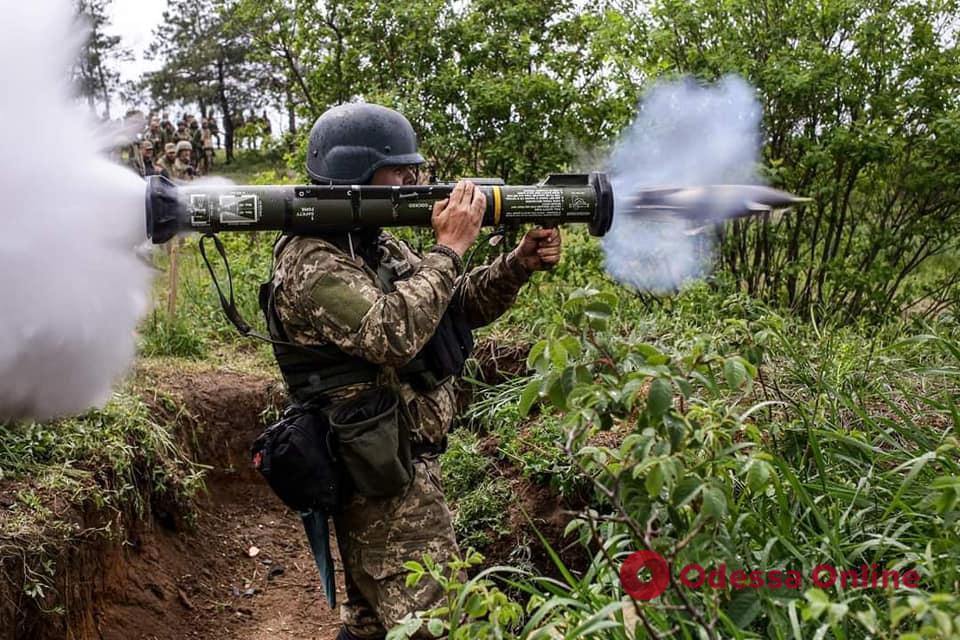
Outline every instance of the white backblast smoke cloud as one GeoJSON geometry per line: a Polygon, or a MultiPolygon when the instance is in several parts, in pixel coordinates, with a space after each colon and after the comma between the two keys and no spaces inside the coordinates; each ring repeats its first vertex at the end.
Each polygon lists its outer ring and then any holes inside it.
{"type": "Polygon", "coordinates": [[[0,99],[0,122],[5,123],[0,161],[0,316],[0,421],[13,418],[42,419],[79,412],[108,399],[112,382],[128,367],[135,353],[135,325],[148,306],[150,268],[136,257],[134,247],[144,240],[144,183],[135,173],[110,162],[100,150],[112,142],[71,95],[69,73],[83,36],[82,26],[73,23],[73,6],[65,0],[34,0],[11,3],[4,8],[5,36],[0,41],[0,76],[4,84],[0,99]]]}
{"type": "MultiPolygon", "coordinates": [[[[666,214],[654,217],[632,214],[627,203],[638,189],[647,187],[696,186],[720,183],[756,183],[755,169],[758,156],[761,109],[750,86],[739,77],[728,76],[713,86],[702,86],[689,79],[656,85],[642,98],[637,119],[627,130],[612,155],[609,168],[616,201],[613,226],[603,239],[606,270],[616,279],[642,290],[663,292],[675,290],[687,279],[701,276],[708,265],[710,248],[707,234],[688,235],[689,223],[666,214]]],[[[723,218],[726,212],[717,210],[714,219],[723,218]]]]}

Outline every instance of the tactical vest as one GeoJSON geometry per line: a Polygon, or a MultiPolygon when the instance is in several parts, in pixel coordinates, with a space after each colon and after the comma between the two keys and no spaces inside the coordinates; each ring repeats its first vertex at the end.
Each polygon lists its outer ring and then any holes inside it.
{"type": "MultiPolygon", "coordinates": [[[[350,385],[375,382],[382,367],[356,356],[348,354],[332,344],[298,345],[290,341],[277,312],[275,304],[275,291],[272,279],[260,286],[259,301],[272,341],[273,352],[293,402],[302,406],[323,406],[330,391],[350,385]]],[[[473,348],[473,338],[471,328],[459,306],[452,301],[448,306],[433,336],[412,360],[396,371],[400,380],[409,384],[419,392],[433,391],[452,376],[459,375],[473,348]]],[[[365,258],[365,263],[375,273],[379,288],[386,294],[395,291],[394,282],[413,274],[413,270],[406,261],[387,263],[381,260],[371,265],[365,258]]],[[[290,236],[281,237],[274,255],[279,255],[290,236]]],[[[341,244],[333,238],[324,238],[337,246],[341,244]]]]}

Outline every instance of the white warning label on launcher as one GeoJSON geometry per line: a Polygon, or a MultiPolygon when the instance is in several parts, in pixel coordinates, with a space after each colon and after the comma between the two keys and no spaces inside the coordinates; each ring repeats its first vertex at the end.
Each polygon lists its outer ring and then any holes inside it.
{"type": "Polygon", "coordinates": [[[261,211],[261,205],[260,198],[255,194],[230,194],[220,196],[219,200],[220,210],[220,223],[226,225],[245,225],[259,222],[261,211]]]}

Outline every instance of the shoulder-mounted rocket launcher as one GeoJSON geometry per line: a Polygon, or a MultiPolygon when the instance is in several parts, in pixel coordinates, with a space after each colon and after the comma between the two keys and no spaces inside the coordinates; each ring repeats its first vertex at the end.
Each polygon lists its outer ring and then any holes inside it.
{"type": "MultiPolygon", "coordinates": [[[[146,185],[146,230],[153,243],[162,244],[181,232],[194,231],[209,235],[224,231],[253,231],[272,230],[297,235],[320,235],[399,226],[430,227],[434,202],[448,198],[456,183],[402,186],[336,185],[224,185],[209,183],[177,185],[162,176],[150,176],[146,185]]],[[[595,172],[587,174],[553,174],[539,184],[522,186],[505,185],[501,179],[470,178],[485,193],[487,205],[482,225],[503,228],[529,223],[545,226],[584,222],[593,236],[603,236],[611,227],[614,214],[614,192],[606,173],[595,172]]],[[[618,203],[618,215],[661,217],[665,215],[702,223],[731,217],[757,215],[804,200],[782,191],[754,185],[715,185],[684,188],[638,188],[618,203]]]]}
{"type": "MultiPolygon", "coordinates": [[[[216,235],[222,231],[276,231],[296,235],[326,235],[397,226],[431,227],[433,204],[449,197],[456,183],[402,186],[344,185],[233,185],[202,182],[178,185],[161,176],[148,176],[146,183],[146,232],[155,245],[165,243],[181,232],[195,231],[203,234],[199,247],[218,294],[224,312],[241,334],[275,343],[272,338],[258,334],[241,316],[234,302],[232,277],[223,244],[216,235]],[[225,294],[205,251],[204,240],[210,236],[226,267],[228,288],[225,294]]],[[[571,223],[585,223],[593,236],[604,236],[612,226],[615,206],[613,189],[606,173],[596,172],[585,174],[554,174],[537,185],[511,186],[498,179],[470,178],[487,196],[483,225],[503,229],[527,223],[549,226],[571,223]]],[[[788,193],[756,185],[714,185],[696,187],[638,188],[620,197],[616,204],[617,214],[652,219],[680,219],[704,225],[727,218],[758,215],[804,201],[788,193]]]]}
{"type": "MultiPolygon", "coordinates": [[[[315,235],[345,233],[363,229],[406,226],[430,227],[434,203],[449,197],[456,183],[400,186],[338,185],[260,186],[256,185],[175,185],[164,177],[153,176],[147,181],[146,212],[147,235],[157,244],[164,243],[179,232],[188,231],[202,232],[274,230],[296,235],[315,235]]],[[[586,223],[594,236],[602,236],[610,227],[613,217],[613,191],[605,174],[596,172],[591,174],[553,175],[539,185],[511,186],[498,179],[483,178],[471,179],[485,194],[487,202],[483,226],[512,226],[524,223],[554,225],[575,222],[586,223]]]]}

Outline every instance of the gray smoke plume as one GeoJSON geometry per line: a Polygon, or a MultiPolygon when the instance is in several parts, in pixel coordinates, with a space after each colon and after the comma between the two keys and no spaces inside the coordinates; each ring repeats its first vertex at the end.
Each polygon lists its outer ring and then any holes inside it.
{"type": "Polygon", "coordinates": [[[110,162],[100,149],[114,142],[102,128],[98,128],[71,94],[69,71],[80,46],[84,30],[72,22],[73,8],[66,0],[34,0],[7,4],[4,9],[5,35],[0,41],[0,73],[5,87],[0,95],[0,122],[5,123],[0,169],[1,220],[4,230],[0,234],[0,421],[15,418],[46,418],[80,412],[109,398],[112,383],[129,365],[135,353],[135,327],[148,305],[150,269],[135,256],[134,247],[144,240],[144,182],[134,173],[110,162]]]}
{"type": "MultiPolygon", "coordinates": [[[[615,196],[615,213],[612,227],[603,240],[606,270],[619,281],[642,290],[662,292],[675,290],[686,280],[703,275],[709,266],[710,248],[708,234],[690,234],[690,223],[665,212],[661,215],[638,215],[629,204],[641,188],[656,187],[697,186],[720,183],[758,183],[755,171],[758,156],[761,109],[750,86],[739,77],[728,76],[713,86],[703,86],[689,79],[656,85],[644,96],[636,119],[623,135],[610,160],[610,173],[615,196]]],[[[719,202],[709,219],[720,220],[732,213],[719,202]]]]}

